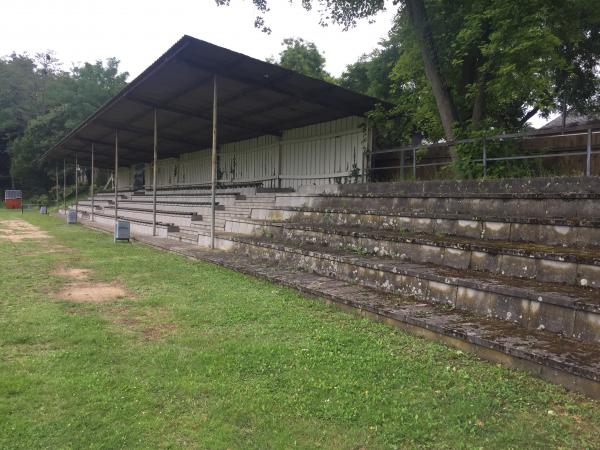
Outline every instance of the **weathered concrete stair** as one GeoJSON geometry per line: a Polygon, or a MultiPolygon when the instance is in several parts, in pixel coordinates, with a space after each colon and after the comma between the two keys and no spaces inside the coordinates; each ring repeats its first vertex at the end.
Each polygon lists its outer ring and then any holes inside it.
{"type": "MultiPolygon", "coordinates": [[[[138,240],[146,244],[193,258],[207,261],[294,288],[361,315],[396,326],[415,334],[473,352],[484,358],[515,368],[526,369],[551,382],[558,383],[596,398],[600,398],[600,344],[572,339],[544,330],[533,329],[527,330],[516,324],[465,312],[447,305],[424,302],[412,297],[386,293],[363,286],[300,270],[296,266],[277,260],[251,259],[240,253],[208,250],[189,242],[139,235],[138,240]]],[[[106,230],[111,228],[96,223],[86,225],[106,230]]]]}
{"type": "Polygon", "coordinates": [[[479,238],[520,242],[543,242],[549,245],[562,245],[587,247],[600,244],[600,219],[584,219],[556,217],[536,218],[510,216],[514,212],[509,209],[506,215],[497,215],[477,216],[466,214],[440,213],[425,213],[413,211],[394,211],[387,209],[372,209],[362,208],[344,209],[334,208],[281,206],[266,208],[254,208],[250,217],[257,220],[306,222],[310,224],[319,223],[329,226],[355,226],[373,229],[387,229],[401,232],[424,233],[435,235],[447,235],[471,238],[479,238]]]}
{"type": "MultiPolygon", "coordinates": [[[[393,323],[418,334],[466,347],[488,358],[535,371],[547,378],[600,397],[600,180],[596,178],[550,179],[452,182],[414,182],[355,185],[306,186],[295,192],[280,191],[259,193],[257,188],[223,194],[222,209],[216,211],[217,248],[228,251],[210,251],[200,248],[210,243],[210,214],[203,211],[206,195],[194,196],[193,192],[174,190],[161,197],[162,205],[180,213],[195,211],[198,221],[179,221],[179,229],[171,229],[159,239],[142,234],[137,237],[159,247],[208,260],[283,283],[361,311],[366,315],[393,323]]],[[[150,220],[150,195],[135,195],[123,204],[143,210],[126,212],[150,220]]],[[[111,211],[110,199],[103,198],[102,208],[111,211]]]]}
{"type": "MultiPolygon", "coordinates": [[[[600,342],[600,297],[595,289],[552,283],[542,283],[531,280],[520,280],[516,283],[513,278],[468,270],[458,270],[431,264],[418,264],[390,258],[360,254],[347,250],[332,249],[320,245],[267,237],[259,238],[224,233],[219,235],[217,241],[217,247],[235,251],[257,260],[275,260],[335,279],[358,284],[382,291],[409,295],[431,303],[443,304],[487,317],[508,321],[519,325],[526,329],[544,329],[583,340],[600,342]]],[[[198,242],[203,243],[202,234],[198,242]]]]}
{"type": "Polygon", "coordinates": [[[586,249],[473,238],[458,238],[454,236],[401,232],[390,230],[380,230],[354,226],[327,226],[320,224],[313,224],[288,222],[264,224],[259,228],[259,234],[275,235],[290,241],[318,244],[326,248],[345,249],[360,253],[397,258],[411,262],[435,264],[461,270],[471,270],[488,272],[500,275],[600,288],[600,249],[586,249]]]}

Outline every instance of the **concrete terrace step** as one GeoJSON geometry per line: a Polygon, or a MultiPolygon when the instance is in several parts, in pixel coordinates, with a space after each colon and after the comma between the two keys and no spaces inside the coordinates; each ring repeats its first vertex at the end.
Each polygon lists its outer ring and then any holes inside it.
{"type": "MultiPolygon", "coordinates": [[[[190,217],[200,217],[194,212],[185,210],[181,211],[174,208],[168,208],[161,205],[161,207],[157,209],[157,214],[177,216],[190,217]]],[[[152,215],[153,212],[152,208],[148,208],[132,206],[122,206],[120,203],[119,208],[119,211],[134,212],[139,212],[148,214],[152,215]]],[[[114,206],[110,205],[103,208],[105,210],[110,210],[114,211],[114,206]]]]}
{"type": "MultiPolygon", "coordinates": [[[[526,330],[512,323],[490,318],[483,318],[441,305],[422,302],[411,297],[388,294],[365,287],[298,270],[292,266],[283,264],[279,261],[249,260],[243,256],[235,253],[203,249],[191,243],[148,236],[138,236],[137,240],[151,246],[201,260],[207,261],[299,290],[309,295],[321,298],[330,303],[372,319],[396,326],[411,333],[448,344],[477,354],[483,358],[515,368],[526,369],[547,380],[584,393],[595,398],[600,398],[600,345],[576,340],[543,330],[526,330]]],[[[103,226],[95,223],[84,222],[89,226],[106,230],[103,226]]]]}
{"type": "MultiPolygon", "coordinates": [[[[199,204],[205,204],[210,205],[211,199],[211,195],[202,194],[198,195],[194,194],[174,194],[172,195],[157,195],[157,202],[162,202],[180,204],[188,204],[192,205],[199,204]]],[[[233,205],[240,194],[220,194],[215,197],[216,204],[227,205],[233,205]]],[[[132,196],[129,200],[133,202],[153,204],[152,195],[138,195],[136,196],[132,196]]]]}
{"type": "MultiPolygon", "coordinates": [[[[206,198],[210,199],[212,195],[210,191],[192,191],[188,192],[178,191],[172,192],[157,192],[157,198],[183,198],[181,199],[190,198],[206,198]]],[[[236,192],[219,192],[215,193],[216,197],[226,198],[241,199],[245,198],[243,194],[239,192],[235,191],[236,192]]],[[[131,197],[135,199],[141,198],[152,199],[152,192],[149,192],[145,194],[139,194],[131,197]]]]}
{"type": "Polygon", "coordinates": [[[180,231],[174,232],[170,232],[166,235],[168,239],[176,240],[182,242],[186,242],[194,244],[197,244],[198,240],[198,233],[182,229],[178,230],[180,231]]]}
{"type": "MultiPolygon", "coordinates": [[[[175,203],[157,203],[157,211],[175,214],[206,214],[210,212],[210,206],[204,205],[181,204],[175,203]]],[[[128,201],[130,202],[120,201],[119,204],[119,209],[153,212],[153,205],[150,203],[128,201]]],[[[94,206],[110,209],[114,209],[114,204],[106,204],[95,202],[94,206]]],[[[91,206],[91,202],[79,202],[79,206],[91,206]]],[[[216,205],[215,210],[224,210],[226,206],[220,205],[216,205]]]]}
{"type": "Polygon", "coordinates": [[[251,219],[263,220],[320,223],[327,226],[342,225],[360,226],[369,229],[378,228],[420,233],[452,235],[465,237],[522,242],[543,242],[549,245],[583,246],[600,245],[600,219],[584,219],[557,217],[532,218],[512,216],[510,209],[505,217],[494,214],[485,215],[434,213],[408,210],[400,211],[369,209],[348,209],[281,206],[277,207],[252,209],[251,219]]]}
{"type": "MultiPolygon", "coordinates": [[[[191,228],[198,232],[209,231],[211,227],[210,219],[209,218],[205,221],[191,223],[191,228]]],[[[215,229],[218,231],[225,232],[225,220],[215,219],[215,229]]]]}
{"type": "Polygon", "coordinates": [[[391,258],[361,255],[347,251],[326,248],[322,246],[288,241],[278,241],[271,238],[254,238],[225,233],[218,234],[218,248],[233,249],[253,259],[276,260],[343,281],[355,283],[383,291],[411,295],[428,302],[444,304],[478,314],[512,322],[528,329],[540,328],[584,340],[600,342],[600,297],[595,289],[552,283],[542,283],[530,280],[516,280],[511,278],[467,270],[458,270],[426,264],[411,263],[391,258]]]}
{"type": "MultiPolygon", "coordinates": [[[[132,236],[143,235],[152,235],[153,231],[153,223],[150,221],[133,218],[119,215],[119,219],[130,221],[130,229],[132,236]]],[[[114,215],[110,215],[102,213],[96,212],[94,214],[94,223],[103,226],[108,227],[111,233],[114,226],[114,215]]],[[[156,229],[159,236],[166,237],[169,232],[174,232],[178,230],[178,227],[172,224],[159,222],[156,226],[156,229]]],[[[82,220],[89,220],[91,216],[88,211],[80,211],[78,217],[82,220]]]]}
{"type": "Polygon", "coordinates": [[[304,195],[327,194],[370,194],[374,195],[397,194],[433,194],[462,193],[490,194],[505,193],[527,194],[548,193],[554,194],[571,193],[600,193],[600,177],[596,176],[590,177],[576,176],[578,177],[547,177],[488,180],[441,180],[419,181],[410,180],[395,182],[345,184],[310,186],[302,186],[297,192],[304,195]]]}
{"type": "Polygon", "coordinates": [[[452,236],[401,232],[390,230],[376,230],[353,226],[332,226],[326,227],[319,224],[285,223],[281,224],[263,224],[262,229],[292,241],[307,242],[338,249],[349,249],[367,254],[373,254],[384,257],[392,257],[419,263],[430,263],[462,270],[467,269],[494,273],[501,275],[600,288],[600,248],[587,249],[505,241],[496,241],[474,238],[459,238],[452,236]]]}
{"type": "MultiPolygon", "coordinates": [[[[189,214],[157,212],[157,222],[181,226],[189,225],[195,221],[201,220],[201,216],[189,214]]],[[[130,210],[126,208],[119,208],[118,213],[119,217],[125,218],[129,220],[134,220],[152,223],[153,215],[151,211],[142,211],[130,210]]],[[[114,217],[114,207],[108,207],[101,210],[96,209],[94,214],[96,215],[100,213],[109,217],[114,217]]],[[[79,205],[79,209],[88,213],[91,213],[91,207],[79,205]]]]}
{"type": "Polygon", "coordinates": [[[413,197],[391,197],[387,198],[377,197],[329,197],[319,197],[317,201],[304,201],[305,204],[322,208],[337,208],[350,209],[363,208],[366,202],[373,208],[384,209],[391,211],[417,210],[422,212],[437,213],[483,215],[497,214],[501,211],[505,211],[516,217],[533,217],[537,218],[556,217],[597,220],[600,216],[600,203],[597,197],[581,199],[542,199],[538,198],[532,199],[496,198],[484,199],[486,198],[426,197],[419,198],[413,197]]]}

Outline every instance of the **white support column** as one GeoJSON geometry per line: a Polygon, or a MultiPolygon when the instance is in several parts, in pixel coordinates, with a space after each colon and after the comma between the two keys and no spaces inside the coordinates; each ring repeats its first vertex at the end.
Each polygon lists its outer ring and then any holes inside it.
{"type": "Polygon", "coordinates": [[[281,188],[282,161],[282,148],[283,144],[282,141],[282,137],[278,138],[277,160],[277,180],[275,188],[281,188]]]}
{"type": "Polygon", "coordinates": [[[58,164],[55,164],[55,168],[56,188],[56,202],[58,208],[60,201],[60,196],[59,179],[58,164]]]}
{"type": "Polygon", "coordinates": [[[95,207],[94,200],[94,172],[95,168],[94,167],[94,155],[95,147],[93,143],[92,142],[91,149],[91,179],[90,184],[91,206],[91,220],[93,223],[94,219],[94,211],[95,207]]]}
{"type": "Polygon", "coordinates": [[[65,210],[65,215],[66,213],[66,161],[67,160],[63,159],[63,206],[65,210]]]}
{"type": "Polygon", "coordinates": [[[154,108],[154,140],[153,163],[153,236],[156,236],[156,227],[157,223],[156,216],[156,208],[157,194],[156,190],[157,186],[157,159],[158,147],[157,114],[157,110],[158,109],[154,108]]]}
{"type": "Polygon", "coordinates": [[[591,176],[591,167],[592,145],[592,130],[590,127],[587,131],[587,135],[586,168],[586,176],[591,176]]]}
{"type": "Polygon", "coordinates": [[[113,181],[114,187],[114,202],[115,204],[114,215],[115,227],[118,220],[118,130],[115,129],[115,164],[113,181]]]}
{"type": "Polygon", "coordinates": [[[211,241],[210,248],[214,250],[215,244],[215,208],[216,186],[217,152],[217,77],[215,73],[213,80],[213,101],[212,134],[212,146],[211,169],[211,220],[210,233],[211,241]]]}
{"type": "Polygon", "coordinates": [[[78,216],[78,154],[76,151],[75,156],[75,172],[74,170],[75,178],[75,208],[77,218],[78,216]]]}

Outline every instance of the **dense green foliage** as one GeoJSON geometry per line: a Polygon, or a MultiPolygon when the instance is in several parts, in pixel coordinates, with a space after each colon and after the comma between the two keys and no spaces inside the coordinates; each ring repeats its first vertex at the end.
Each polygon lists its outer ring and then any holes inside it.
{"type": "MultiPolygon", "coordinates": [[[[527,127],[527,121],[536,114],[547,116],[551,113],[572,108],[583,114],[600,112],[600,80],[598,70],[600,55],[600,11],[595,0],[572,0],[561,2],[550,0],[523,1],[519,0],[404,0],[395,2],[398,9],[394,27],[379,49],[348,66],[340,81],[342,85],[393,102],[396,106],[389,112],[375,112],[373,117],[386,132],[384,138],[408,143],[412,134],[417,130],[430,141],[483,133],[490,134],[522,130],[527,127]],[[451,133],[442,126],[444,116],[449,120],[455,130],[451,133]]],[[[386,6],[383,0],[301,0],[306,9],[319,8],[323,22],[332,22],[351,27],[360,19],[371,18],[386,6]]],[[[253,0],[260,14],[258,22],[264,27],[268,8],[268,0],[253,0]]],[[[216,0],[221,4],[229,4],[224,0],[216,0]]]]}
{"type": "Polygon", "coordinates": [[[24,189],[27,195],[45,193],[50,187],[54,168],[49,168],[43,163],[38,163],[37,158],[47,150],[65,134],[93,112],[104,102],[124,87],[127,74],[118,72],[119,63],[114,57],[104,62],[88,63],[74,67],[69,71],[61,70],[59,62],[50,54],[40,54],[33,57],[13,54],[6,58],[0,59],[0,139],[5,142],[7,150],[10,155],[11,173],[15,181],[15,187],[24,189]]]}
{"type": "Polygon", "coordinates": [[[325,58],[319,51],[314,43],[306,41],[301,38],[285,38],[282,43],[284,48],[279,55],[279,59],[270,59],[267,61],[312,77],[331,81],[333,78],[325,71],[325,58]]]}
{"type": "MultiPolygon", "coordinates": [[[[596,403],[524,373],[479,360],[474,356],[326,306],[300,293],[229,270],[133,244],[114,245],[112,236],[65,224],[63,220],[31,212],[24,218],[50,232],[50,239],[14,243],[0,240],[0,273],[9,275],[0,277],[0,349],[0,448],[51,448],[349,448],[598,448],[600,444],[600,409],[596,403]],[[54,295],[69,282],[55,273],[58,268],[87,268],[92,282],[121,283],[130,293],[124,298],[105,302],[81,303],[57,300],[54,295]]],[[[21,218],[20,212],[0,211],[0,220],[21,218]]]]}

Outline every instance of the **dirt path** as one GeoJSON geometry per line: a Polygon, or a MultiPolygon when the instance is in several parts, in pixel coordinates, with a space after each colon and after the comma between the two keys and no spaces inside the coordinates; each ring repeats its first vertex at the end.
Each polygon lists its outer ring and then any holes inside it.
{"type": "Polygon", "coordinates": [[[45,240],[50,238],[47,232],[38,227],[31,224],[21,219],[12,219],[8,220],[0,221],[0,239],[7,240],[13,242],[20,242],[26,239],[33,240],[45,240]]]}

